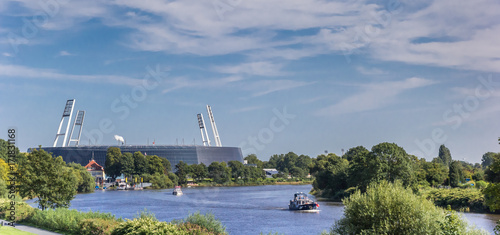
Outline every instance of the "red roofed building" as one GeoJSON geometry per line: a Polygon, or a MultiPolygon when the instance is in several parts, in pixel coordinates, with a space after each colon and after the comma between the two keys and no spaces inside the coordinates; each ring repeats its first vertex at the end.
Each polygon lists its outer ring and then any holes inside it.
{"type": "Polygon", "coordinates": [[[104,168],[97,163],[97,162],[92,159],[85,167],[91,174],[96,180],[96,181],[101,182],[104,178],[104,168]]]}

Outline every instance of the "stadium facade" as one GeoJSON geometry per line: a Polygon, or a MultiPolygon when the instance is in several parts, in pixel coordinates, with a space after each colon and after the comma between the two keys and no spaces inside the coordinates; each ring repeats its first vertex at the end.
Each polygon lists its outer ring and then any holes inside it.
{"type": "MultiPolygon", "coordinates": [[[[80,146],[80,140],[85,117],[85,111],[79,109],[76,115],[73,119],[73,113],[75,105],[75,99],[67,100],[55,139],[52,147],[40,147],[54,156],[61,156],[66,163],[74,162],[85,166],[93,159],[100,165],[105,167],[106,154],[109,147],[119,147],[122,153],[131,153],[140,152],[145,155],[156,155],[167,159],[170,161],[172,168],[181,161],[191,164],[198,164],[203,163],[208,166],[212,162],[221,162],[238,161],[243,162],[243,156],[240,148],[236,147],[223,147],[220,139],[211,108],[209,105],[206,106],[212,131],[214,135],[214,143],[211,143],[202,113],[197,114],[198,121],[203,145],[198,146],[194,145],[190,146],[180,145],[153,145],[135,145],[126,145],[124,137],[116,135],[114,137],[120,144],[115,146],[105,145],[94,146],[94,145],[80,146]],[[57,146],[62,140],[62,146],[57,146]]],[[[30,148],[27,152],[31,152],[30,148]]]]}
{"type": "Polygon", "coordinates": [[[123,145],[119,146],[95,146],[63,147],[41,147],[45,151],[53,154],[53,156],[62,156],[64,161],[68,163],[73,162],[83,165],[88,164],[90,160],[94,159],[98,164],[105,167],[106,154],[109,147],[119,147],[122,153],[130,152],[131,153],[140,152],[145,155],[156,155],[165,158],[169,160],[173,168],[181,161],[185,162],[188,164],[198,164],[203,163],[208,166],[211,163],[215,161],[219,162],[238,161],[243,162],[243,156],[240,148],[236,147],[221,147],[199,146],[187,146],[165,145],[123,145]]]}

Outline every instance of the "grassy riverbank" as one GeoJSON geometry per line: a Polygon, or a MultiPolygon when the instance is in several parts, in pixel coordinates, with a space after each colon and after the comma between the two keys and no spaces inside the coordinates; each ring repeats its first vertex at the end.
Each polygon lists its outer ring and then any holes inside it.
{"type": "MultiPolygon", "coordinates": [[[[142,212],[132,220],[117,218],[113,215],[109,213],[91,212],[82,212],[65,208],[47,209],[43,211],[32,207],[24,202],[16,202],[15,209],[15,222],[64,234],[72,235],[83,234],[101,235],[108,234],[226,234],[225,227],[211,214],[207,214],[203,215],[198,213],[190,214],[186,219],[182,220],[167,222],[158,221],[153,214],[146,212],[142,212]]],[[[3,199],[0,202],[0,217],[10,221],[7,217],[9,212],[10,201],[3,199]]]]}

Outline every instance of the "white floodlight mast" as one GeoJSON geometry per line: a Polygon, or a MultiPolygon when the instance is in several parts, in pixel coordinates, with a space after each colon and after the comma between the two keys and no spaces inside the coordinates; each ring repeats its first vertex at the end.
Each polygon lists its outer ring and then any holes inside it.
{"type": "Polygon", "coordinates": [[[203,116],[202,114],[198,114],[198,119],[200,127],[201,134],[202,134],[202,138],[204,142],[204,146],[211,146],[211,142],[207,131],[203,116]],[[204,136],[206,136],[206,143],[204,137],[204,136]],[[202,131],[201,129],[202,127],[203,129],[202,131]],[[203,131],[204,129],[204,133],[203,135],[203,131]]]}
{"type": "Polygon", "coordinates": [[[211,108],[208,104],[207,106],[207,110],[211,124],[215,140],[216,146],[220,147],[222,146],[221,143],[220,139],[216,125],[211,108]]]}
{"type": "Polygon", "coordinates": [[[70,133],[68,142],[67,146],[68,145],[69,147],[72,141],[76,142],[76,147],[77,145],[78,147],[81,136],[83,124],[85,113],[85,111],[79,110],[77,111],[77,115],[76,117],[73,125],[72,130],[70,133]],[[72,139],[73,133],[76,125],[80,126],[79,129],[78,135],[76,139],[72,139]]]}
{"type": "Polygon", "coordinates": [[[71,122],[73,110],[74,109],[75,99],[70,99],[72,100],[67,100],[60,124],[58,130],[56,134],[55,140],[53,146],[54,147],[56,147],[59,136],[64,135],[63,144],[62,142],[62,147],[65,147],[67,142],[67,136],[71,122]],[[69,117],[68,122],[65,133],[60,133],[63,122],[65,117],[69,117]]]}

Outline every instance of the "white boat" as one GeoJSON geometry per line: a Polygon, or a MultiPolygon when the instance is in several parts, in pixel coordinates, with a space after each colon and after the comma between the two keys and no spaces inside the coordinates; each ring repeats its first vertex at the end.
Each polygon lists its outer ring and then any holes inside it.
{"type": "Polygon", "coordinates": [[[132,187],[126,183],[124,182],[120,182],[117,188],[117,190],[133,190],[133,187],[132,187]]]}
{"type": "Polygon", "coordinates": [[[299,193],[295,193],[294,195],[294,199],[290,200],[289,207],[290,210],[312,211],[318,211],[319,205],[318,203],[308,199],[307,194],[301,192],[299,193]]]}
{"type": "Polygon", "coordinates": [[[179,196],[183,195],[183,193],[181,189],[181,186],[175,186],[174,190],[172,194],[178,196],[179,196]]]}

